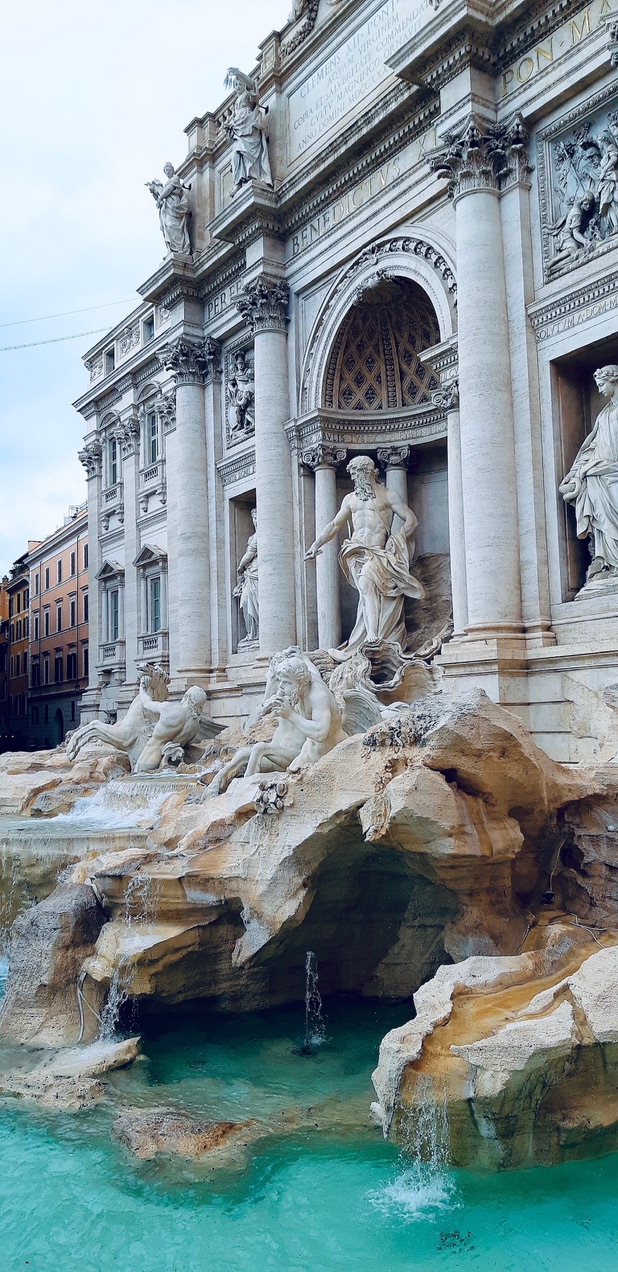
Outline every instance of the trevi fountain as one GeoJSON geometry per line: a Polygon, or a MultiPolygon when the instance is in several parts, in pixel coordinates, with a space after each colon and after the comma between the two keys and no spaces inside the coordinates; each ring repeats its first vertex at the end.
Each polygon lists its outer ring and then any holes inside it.
{"type": "Polygon", "coordinates": [[[189,124],[187,158],[146,185],[157,207],[165,257],[140,290],[144,303],[85,355],[91,384],[76,404],[84,419],[91,572],[90,677],[79,724],[55,750],[0,755],[1,1145],[6,1269],[295,1270],[440,1268],[561,1269],[618,1267],[618,450],[618,14],[607,0],[472,5],[463,0],[296,0],[287,25],[264,40],[255,70],[228,69],[224,105],[189,124]]]}

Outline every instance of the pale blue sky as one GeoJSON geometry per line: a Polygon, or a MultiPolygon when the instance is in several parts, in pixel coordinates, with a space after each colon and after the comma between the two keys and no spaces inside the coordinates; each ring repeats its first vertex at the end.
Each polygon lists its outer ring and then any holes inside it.
{"type": "MultiPolygon", "coordinates": [[[[185,152],[184,126],[195,116],[215,107],[227,96],[222,82],[228,65],[252,69],[260,40],[285,22],[292,0],[110,0],[96,7],[81,0],[31,0],[28,4],[12,1],[3,14],[0,89],[0,155],[3,177],[0,223],[2,275],[0,298],[0,346],[24,344],[114,325],[139,300],[134,289],[155,269],[163,254],[156,209],[144,182],[160,175],[164,161],[180,162],[185,152]],[[39,322],[21,321],[119,300],[126,304],[39,322]]],[[[79,339],[0,353],[0,576],[26,547],[28,538],[42,538],[60,524],[68,506],[86,498],[84,471],[75,457],[82,438],[82,419],[70,405],[88,386],[81,355],[97,337],[87,335],[79,339]]]]}

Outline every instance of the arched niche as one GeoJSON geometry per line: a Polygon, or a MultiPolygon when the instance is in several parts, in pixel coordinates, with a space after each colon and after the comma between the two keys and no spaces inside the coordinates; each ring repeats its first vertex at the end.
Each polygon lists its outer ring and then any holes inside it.
{"type": "Polygon", "coordinates": [[[437,315],[429,297],[415,281],[400,277],[385,277],[368,286],[343,319],[336,336],[327,365],[323,391],[323,406],[347,412],[399,410],[429,402],[432,394],[440,386],[437,377],[419,358],[419,354],[440,342],[440,330],[437,315]]]}
{"type": "Polygon", "coordinates": [[[436,336],[435,343],[441,343],[452,337],[456,329],[456,281],[453,267],[442,247],[416,235],[403,234],[373,244],[352,261],[339,276],[325,300],[313,326],[308,342],[301,371],[300,408],[302,414],[324,407],[332,390],[330,382],[338,350],[338,343],[348,317],[352,318],[352,311],[371,301],[372,291],[378,297],[381,290],[388,286],[414,289],[406,292],[407,300],[412,295],[418,298],[420,311],[432,314],[432,334],[436,336]]]}

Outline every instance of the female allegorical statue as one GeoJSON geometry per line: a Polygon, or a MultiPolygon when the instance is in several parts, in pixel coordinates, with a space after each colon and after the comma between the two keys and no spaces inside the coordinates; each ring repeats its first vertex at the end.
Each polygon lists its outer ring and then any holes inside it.
{"type": "Polygon", "coordinates": [[[235,190],[253,178],[272,187],[272,181],[268,151],[268,131],[265,118],[265,112],[259,105],[257,82],[252,78],[245,75],[237,68],[229,68],[224,81],[226,87],[233,87],[236,92],[232,122],[226,126],[233,143],[232,154],[232,176],[235,190]]]}
{"type": "Polygon", "coordinates": [[[593,375],[600,393],[610,400],[597,416],[594,426],[579,451],[570,470],[560,485],[560,492],[566,502],[575,504],[578,538],[590,537],[592,561],[588,571],[588,580],[609,572],[613,575],[618,571],[618,365],[608,365],[598,369],[593,375]]]}
{"type": "Polygon", "coordinates": [[[164,167],[164,173],[167,179],[165,185],[157,179],[146,183],[158,206],[160,225],[168,251],[187,255],[191,255],[191,248],[188,227],[190,213],[188,197],[190,186],[185,185],[176,172],[172,164],[168,162],[164,167]]]}

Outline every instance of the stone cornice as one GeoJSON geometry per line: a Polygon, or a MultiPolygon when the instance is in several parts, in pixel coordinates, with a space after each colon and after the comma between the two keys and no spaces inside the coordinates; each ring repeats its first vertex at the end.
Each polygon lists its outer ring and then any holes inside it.
{"type": "Polygon", "coordinates": [[[589,319],[618,308],[618,269],[614,269],[610,274],[602,276],[595,281],[572,289],[565,295],[528,306],[528,315],[537,340],[540,343],[564,331],[575,327],[589,319]]]}
{"type": "Polygon", "coordinates": [[[260,276],[245,285],[244,294],[237,299],[236,307],[241,315],[246,321],[254,334],[264,331],[285,330],[288,320],[289,288],[284,280],[260,276]]]}
{"type": "Polygon", "coordinates": [[[285,428],[292,452],[303,457],[321,447],[332,449],[344,448],[354,453],[360,453],[365,449],[414,446],[432,438],[446,437],[446,411],[439,405],[428,405],[395,412],[356,412],[346,416],[343,412],[321,408],[286,424],[285,428]]]}
{"type": "Polygon", "coordinates": [[[255,474],[255,449],[253,445],[251,448],[221,461],[216,465],[224,487],[246,479],[255,474]]]}

